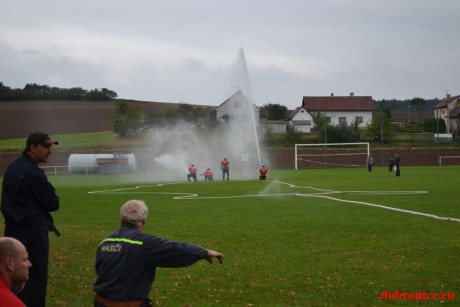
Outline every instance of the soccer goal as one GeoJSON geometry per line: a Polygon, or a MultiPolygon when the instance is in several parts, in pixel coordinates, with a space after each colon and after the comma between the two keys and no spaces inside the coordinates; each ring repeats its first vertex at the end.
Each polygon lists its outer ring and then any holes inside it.
{"type": "Polygon", "coordinates": [[[439,166],[448,165],[459,165],[460,163],[460,156],[440,156],[439,159],[439,166]]]}
{"type": "Polygon", "coordinates": [[[367,158],[370,153],[370,147],[368,142],[357,142],[355,143],[334,143],[312,144],[295,144],[295,169],[304,168],[338,167],[361,167],[367,165],[367,158]]]}

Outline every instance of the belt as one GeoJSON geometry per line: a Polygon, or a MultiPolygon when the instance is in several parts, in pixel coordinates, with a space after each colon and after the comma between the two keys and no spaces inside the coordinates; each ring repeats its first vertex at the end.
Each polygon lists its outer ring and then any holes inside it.
{"type": "Polygon", "coordinates": [[[114,301],[107,299],[103,297],[98,294],[95,295],[96,300],[108,307],[139,307],[144,301],[145,300],[131,301],[114,301]]]}

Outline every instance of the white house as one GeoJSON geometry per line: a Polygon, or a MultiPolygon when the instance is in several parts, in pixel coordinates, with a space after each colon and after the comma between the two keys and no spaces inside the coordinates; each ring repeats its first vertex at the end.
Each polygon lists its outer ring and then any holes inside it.
{"type": "Polygon", "coordinates": [[[279,134],[286,133],[286,120],[261,120],[260,122],[260,126],[261,132],[265,132],[269,131],[273,133],[279,134]]]}
{"type": "Polygon", "coordinates": [[[442,100],[437,104],[433,108],[434,118],[440,118],[444,120],[446,124],[447,133],[455,133],[460,134],[460,96],[453,96],[453,97],[449,94],[447,94],[446,98],[442,100]]]}
{"type": "Polygon", "coordinates": [[[311,114],[302,106],[301,107],[297,107],[290,115],[288,118],[288,122],[287,123],[288,127],[293,128],[296,132],[310,133],[313,123],[313,118],[311,114]]]}
{"type": "Polygon", "coordinates": [[[312,121],[313,117],[312,114],[319,113],[325,115],[328,124],[335,126],[344,123],[348,125],[354,123],[358,123],[358,127],[363,128],[372,121],[373,101],[371,96],[355,96],[353,92],[348,96],[334,96],[334,93],[329,96],[303,96],[302,109],[296,109],[293,113],[291,121],[291,125],[296,126],[296,121],[300,120],[302,124],[307,125],[308,121],[311,121],[310,125],[313,125],[312,121]]]}
{"type": "Polygon", "coordinates": [[[227,121],[231,119],[232,121],[237,122],[250,122],[254,119],[255,123],[258,124],[259,122],[259,107],[248,101],[248,99],[243,95],[241,91],[237,91],[231,96],[216,108],[216,119],[226,126],[227,121]]]}

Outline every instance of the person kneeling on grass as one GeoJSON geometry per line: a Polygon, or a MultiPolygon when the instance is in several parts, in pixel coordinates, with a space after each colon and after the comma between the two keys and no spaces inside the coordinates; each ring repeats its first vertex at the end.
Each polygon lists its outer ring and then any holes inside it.
{"type": "Polygon", "coordinates": [[[145,203],[139,200],[130,200],[123,205],[120,210],[121,222],[121,227],[110,234],[97,246],[96,265],[96,271],[97,277],[93,289],[95,291],[94,306],[98,307],[109,306],[152,306],[152,301],[147,297],[151,291],[157,267],[172,268],[189,266],[200,260],[205,259],[212,264],[212,258],[217,258],[222,265],[225,257],[220,252],[209,250],[194,244],[167,240],[153,235],[143,233],[148,213],[148,209],[145,203]]]}
{"type": "Polygon", "coordinates": [[[262,166],[259,170],[260,176],[259,175],[259,180],[266,180],[266,175],[268,171],[268,170],[265,165],[266,164],[262,164],[262,166]]]}
{"type": "Polygon", "coordinates": [[[189,168],[189,174],[187,176],[188,181],[191,182],[191,177],[196,183],[197,179],[197,175],[196,177],[197,172],[197,168],[193,165],[195,164],[191,164],[189,168]]]}
{"type": "Polygon", "coordinates": [[[208,169],[203,173],[199,175],[202,176],[204,176],[205,181],[209,181],[209,182],[213,181],[213,173],[211,169],[210,168],[206,168],[208,169]]]}

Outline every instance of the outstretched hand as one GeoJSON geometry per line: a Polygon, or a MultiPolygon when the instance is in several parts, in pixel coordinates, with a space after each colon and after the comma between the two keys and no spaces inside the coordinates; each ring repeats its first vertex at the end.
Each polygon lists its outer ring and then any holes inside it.
{"type": "Polygon", "coordinates": [[[216,251],[210,250],[208,250],[208,254],[206,258],[206,260],[210,263],[212,263],[212,258],[217,258],[221,265],[222,264],[225,258],[225,256],[223,254],[216,251]]]}

